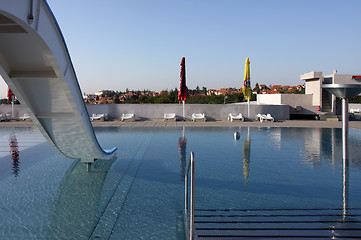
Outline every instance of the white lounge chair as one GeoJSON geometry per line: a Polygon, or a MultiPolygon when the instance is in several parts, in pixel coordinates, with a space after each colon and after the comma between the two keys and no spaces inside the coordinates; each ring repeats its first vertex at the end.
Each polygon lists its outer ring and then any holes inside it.
{"type": "Polygon", "coordinates": [[[172,119],[175,121],[177,120],[176,115],[175,113],[168,113],[164,114],[164,121],[172,119]]]}
{"type": "Polygon", "coordinates": [[[228,117],[228,121],[234,122],[232,121],[234,120],[241,120],[243,123],[244,119],[244,118],[241,113],[229,113],[228,117]]]}
{"type": "Polygon", "coordinates": [[[132,119],[130,120],[135,121],[135,114],[131,113],[123,113],[121,119],[121,121],[123,121],[127,119],[132,119]]]}
{"type": "Polygon", "coordinates": [[[19,117],[20,121],[24,121],[28,119],[30,119],[30,118],[29,114],[25,113],[23,116],[19,117]]]}
{"type": "Polygon", "coordinates": [[[91,118],[90,116],[91,121],[98,120],[102,121],[102,122],[106,120],[108,120],[108,115],[106,114],[92,114],[91,118]]]}
{"type": "Polygon", "coordinates": [[[263,120],[267,120],[273,122],[274,122],[274,118],[270,115],[272,114],[266,114],[268,115],[264,114],[257,114],[256,117],[256,119],[260,121],[261,122],[265,121],[263,120]]]}
{"type": "Polygon", "coordinates": [[[11,120],[11,114],[7,114],[3,115],[5,114],[0,114],[0,121],[7,121],[11,120]]]}
{"type": "Polygon", "coordinates": [[[193,113],[192,116],[192,121],[194,121],[194,123],[197,119],[201,119],[205,122],[206,121],[206,117],[204,113],[193,113]]]}

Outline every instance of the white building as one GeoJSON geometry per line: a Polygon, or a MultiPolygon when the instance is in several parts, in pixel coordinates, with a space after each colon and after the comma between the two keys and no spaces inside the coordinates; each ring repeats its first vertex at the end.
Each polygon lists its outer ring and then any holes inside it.
{"type": "Polygon", "coordinates": [[[333,113],[337,115],[341,115],[342,109],[341,99],[337,98],[326,90],[322,88],[322,84],[361,84],[361,75],[345,74],[337,74],[336,69],[332,74],[323,76],[321,72],[313,72],[302,74],[300,77],[300,79],[305,81],[305,94],[312,95],[312,105],[316,106],[320,106],[322,112],[328,112],[333,113]]]}
{"type": "Polygon", "coordinates": [[[304,116],[308,115],[316,117],[323,115],[327,116],[334,115],[342,115],[342,108],[341,99],[337,98],[326,90],[322,88],[322,84],[361,84],[361,75],[349,74],[337,74],[337,71],[334,71],[333,74],[323,76],[321,72],[311,72],[300,75],[300,79],[305,81],[305,94],[257,94],[257,104],[289,105],[291,118],[292,120],[292,116],[302,115],[304,116]]]}

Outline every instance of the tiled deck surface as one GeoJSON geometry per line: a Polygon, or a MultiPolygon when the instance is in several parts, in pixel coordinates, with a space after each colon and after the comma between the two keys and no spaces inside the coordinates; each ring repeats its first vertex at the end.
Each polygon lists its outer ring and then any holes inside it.
{"type": "MultiPolygon", "coordinates": [[[[199,121],[195,122],[189,121],[173,121],[171,120],[165,121],[162,119],[138,119],[134,122],[128,120],[123,122],[118,120],[106,121],[102,122],[98,121],[94,121],[93,124],[94,127],[168,127],[166,126],[175,127],[183,126],[190,127],[202,127],[206,126],[213,127],[249,127],[247,126],[256,127],[301,127],[336,128],[342,128],[342,121],[328,121],[306,120],[286,120],[271,122],[247,121],[243,122],[239,121],[230,122],[225,119],[219,120],[205,121],[207,122],[199,121]]],[[[11,121],[9,122],[0,122],[0,127],[28,127],[35,126],[35,123],[30,121],[11,121]]],[[[361,121],[349,121],[349,128],[361,129],[361,121]]]]}

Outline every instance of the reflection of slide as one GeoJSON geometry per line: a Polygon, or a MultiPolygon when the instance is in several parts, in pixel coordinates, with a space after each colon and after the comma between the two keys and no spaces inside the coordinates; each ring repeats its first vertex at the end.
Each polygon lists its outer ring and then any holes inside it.
{"type": "Polygon", "coordinates": [[[99,145],[94,133],[71,60],[64,40],[59,27],[46,1],[42,0],[2,0],[0,7],[0,74],[28,112],[50,144],[60,153],[69,158],[80,159],[84,162],[92,162],[96,159],[111,159],[115,153],[116,148],[105,152],[99,145]]]}
{"type": "Polygon", "coordinates": [[[52,206],[48,213],[47,229],[42,233],[44,238],[49,239],[88,239],[96,225],[101,212],[101,196],[103,189],[103,185],[109,170],[116,158],[108,161],[96,161],[92,167],[92,170],[88,172],[79,161],[75,161],[67,171],[60,184],[52,206]]]}

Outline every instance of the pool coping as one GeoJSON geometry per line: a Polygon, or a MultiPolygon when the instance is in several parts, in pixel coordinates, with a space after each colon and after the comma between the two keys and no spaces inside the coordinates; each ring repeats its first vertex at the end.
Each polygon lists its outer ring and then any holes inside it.
{"type": "MultiPolygon", "coordinates": [[[[272,122],[267,121],[261,122],[253,120],[249,121],[237,121],[231,122],[224,119],[218,119],[204,122],[200,121],[195,122],[187,120],[188,121],[174,121],[172,120],[164,121],[164,119],[141,119],[133,122],[131,121],[122,121],[115,119],[115,120],[100,122],[102,121],[96,121],[92,122],[94,127],[184,127],[238,127],[296,127],[307,128],[309,127],[314,128],[342,128],[342,121],[331,121],[309,120],[283,120],[272,122]]],[[[37,125],[34,122],[30,121],[17,121],[13,120],[13,121],[4,122],[0,122],[0,127],[32,127],[37,125]]],[[[349,121],[349,127],[352,128],[361,130],[361,121],[349,121]]]]}

